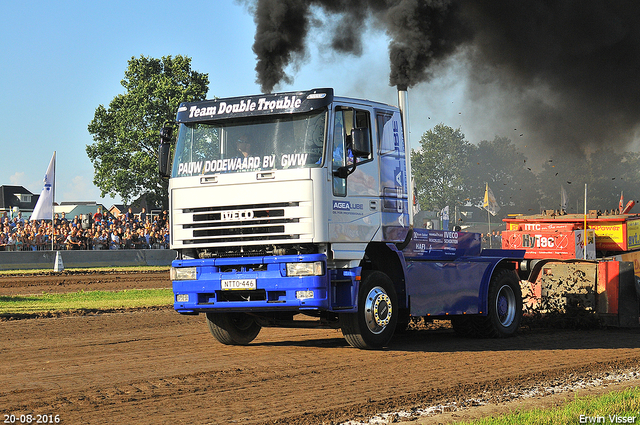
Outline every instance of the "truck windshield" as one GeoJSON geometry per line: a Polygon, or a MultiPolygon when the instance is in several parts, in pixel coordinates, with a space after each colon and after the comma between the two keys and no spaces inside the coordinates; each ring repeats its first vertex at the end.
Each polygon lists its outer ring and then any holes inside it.
{"type": "Polygon", "coordinates": [[[236,120],[202,123],[193,123],[181,124],[177,141],[171,177],[180,177],[211,174],[297,168],[320,167],[323,161],[327,110],[322,110],[304,114],[252,117],[236,120]]]}

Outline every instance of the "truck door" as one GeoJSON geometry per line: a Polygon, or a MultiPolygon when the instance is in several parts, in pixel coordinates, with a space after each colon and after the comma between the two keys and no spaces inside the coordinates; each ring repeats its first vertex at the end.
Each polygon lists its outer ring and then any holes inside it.
{"type": "Polygon", "coordinates": [[[334,124],[332,133],[331,154],[332,203],[329,218],[329,233],[331,242],[370,242],[378,231],[380,224],[379,178],[377,161],[374,161],[374,152],[372,148],[374,132],[371,123],[371,111],[363,109],[342,106],[338,106],[334,112],[334,124]],[[366,157],[355,157],[351,149],[351,133],[354,128],[359,128],[366,132],[369,138],[370,148],[370,154],[366,157]],[[338,175],[341,168],[352,169],[355,160],[355,170],[346,177],[338,175]]]}

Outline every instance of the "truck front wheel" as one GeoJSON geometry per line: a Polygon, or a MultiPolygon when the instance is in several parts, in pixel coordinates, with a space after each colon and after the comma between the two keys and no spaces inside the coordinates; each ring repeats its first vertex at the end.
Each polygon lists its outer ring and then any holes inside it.
{"type": "Polygon", "coordinates": [[[211,333],[220,343],[227,345],[246,345],[255,339],[261,330],[261,326],[257,324],[253,317],[244,313],[214,313],[208,312],[206,316],[208,326],[211,333]]]}
{"type": "Polygon", "coordinates": [[[398,321],[399,309],[397,295],[391,280],[387,275],[379,271],[363,271],[362,280],[359,292],[357,313],[340,313],[340,324],[342,332],[347,342],[355,348],[368,349],[374,349],[383,347],[388,344],[392,337],[398,321]]]}

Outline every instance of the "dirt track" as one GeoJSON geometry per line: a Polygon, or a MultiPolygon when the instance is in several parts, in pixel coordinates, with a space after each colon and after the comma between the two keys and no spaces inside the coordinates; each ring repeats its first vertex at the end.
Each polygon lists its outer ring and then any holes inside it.
{"type": "MultiPolygon", "coordinates": [[[[396,338],[388,349],[380,351],[360,351],[348,346],[339,331],[264,329],[253,344],[247,347],[221,346],[209,335],[202,316],[181,316],[169,309],[0,322],[0,414],[58,414],[64,423],[330,423],[362,418],[378,413],[471,398],[483,393],[501,394],[510,387],[531,387],[538,383],[626,368],[640,369],[640,332],[633,330],[561,331],[526,331],[517,337],[503,340],[460,339],[449,330],[411,332],[396,338]]],[[[0,278],[0,295],[76,290],[78,284],[93,289],[170,286],[165,272],[140,275],[79,275],[0,278]]]]}
{"type": "Polygon", "coordinates": [[[48,272],[39,274],[8,276],[0,276],[0,296],[50,293],[73,292],[77,291],[138,289],[151,288],[171,288],[171,283],[168,271],[139,273],[135,272],[130,273],[114,272],[101,273],[97,272],[87,273],[65,271],[61,273],[48,272]]]}

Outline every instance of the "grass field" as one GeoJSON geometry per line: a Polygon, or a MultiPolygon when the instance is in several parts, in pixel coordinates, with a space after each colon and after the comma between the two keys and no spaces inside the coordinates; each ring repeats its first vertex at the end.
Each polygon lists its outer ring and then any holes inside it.
{"type": "Polygon", "coordinates": [[[598,397],[580,397],[558,408],[552,409],[537,409],[525,411],[517,411],[508,415],[497,417],[490,417],[468,422],[459,422],[458,425],[554,425],[577,424],[583,423],[588,424],[640,424],[640,388],[636,387],[621,391],[614,391],[598,397]]]}
{"type": "Polygon", "coordinates": [[[33,295],[4,296],[0,297],[0,315],[37,313],[76,310],[91,310],[125,308],[155,307],[173,304],[173,293],[171,289],[133,289],[120,291],[84,291],[69,293],[33,295]]]}

